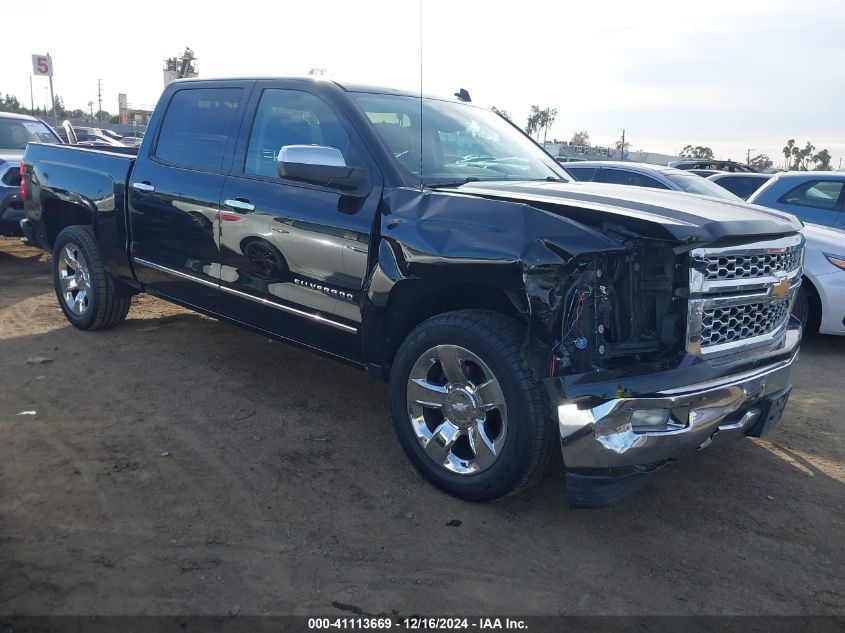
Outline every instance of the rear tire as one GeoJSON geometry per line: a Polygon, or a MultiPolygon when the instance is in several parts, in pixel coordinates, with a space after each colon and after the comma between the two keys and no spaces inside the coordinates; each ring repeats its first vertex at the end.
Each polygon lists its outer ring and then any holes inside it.
{"type": "Polygon", "coordinates": [[[394,359],[390,381],[391,404],[395,430],[401,446],[417,470],[434,485],[452,495],[469,501],[487,501],[518,492],[539,481],[546,472],[559,444],[559,436],[552,419],[545,393],[536,379],[533,364],[524,348],[525,330],[516,320],[495,312],[479,310],[463,310],[433,317],[418,325],[403,342],[394,359]]]}
{"type": "Polygon", "coordinates": [[[52,269],[55,289],[59,304],[68,321],[77,328],[88,330],[96,330],[114,327],[124,320],[131,305],[131,296],[122,296],[116,290],[116,281],[106,272],[90,226],[77,225],[64,228],[58,235],[53,248],[52,269]]]}

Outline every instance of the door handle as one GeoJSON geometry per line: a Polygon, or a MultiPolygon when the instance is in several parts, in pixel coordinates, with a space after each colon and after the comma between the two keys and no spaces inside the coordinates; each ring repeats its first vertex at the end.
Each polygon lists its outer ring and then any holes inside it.
{"type": "Polygon", "coordinates": [[[242,198],[237,198],[233,199],[228,199],[224,201],[224,205],[236,211],[243,212],[249,212],[255,210],[255,205],[251,203],[246,199],[242,198]]]}
{"type": "Polygon", "coordinates": [[[156,187],[147,181],[141,181],[132,183],[132,187],[138,191],[149,192],[154,192],[156,187]]]}

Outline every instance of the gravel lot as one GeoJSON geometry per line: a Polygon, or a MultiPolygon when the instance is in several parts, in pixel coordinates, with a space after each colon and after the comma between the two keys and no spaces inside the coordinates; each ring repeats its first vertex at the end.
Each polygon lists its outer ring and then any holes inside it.
{"type": "Polygon", "coordinates": [[[447,497],[423,482],[407,462],[392,434],[385,386],[355,370],[145,296],[137,297],[125,324],[110,332],[85,333],[70,327],[57,307],[45,256],[13,239],[0,240],[0,614],[53,614],[343,614],[356,607],[366,613],[433,614],[845,614],[845,431],[845,339],[822,337],[806,341],[795,377],[796,388],[779,429],[767,441],[746,439],[681,463],[619,506],[607,510],[573,511],[566,506],[561,467],[528,493],[496,503],[475,506],[447,497]]]}

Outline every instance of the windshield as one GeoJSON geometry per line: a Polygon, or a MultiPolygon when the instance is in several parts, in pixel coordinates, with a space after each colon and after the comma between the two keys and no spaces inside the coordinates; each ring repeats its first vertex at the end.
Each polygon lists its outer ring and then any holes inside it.
{"type": "Polygon", "coordinates": [[[376,131],[403,170],[425,184],[431,185],[486,180],[566,180],[566,174],[553,159],[497,114],[489,110],[466,104],[426,98],[421,101],[416,97],[362,93],[352,95],[372,123],[376,131]],[[419,126],[422,114],[422,134],[419,126]]]}
{"type": "Polygon", "coordinates": [[[669,172],[663,172],[664,176],[681,187],[684,191],[695,194],[714,197],[732,201],[742,201],[739,197],[711,181],[694,174],[689,174],[669,172]]]}
{"type": "Polygon", "coordinates": [[[61,143],[60,139],[43,122],[18,119],[0,118],[0,149],[25,149],[28,142],[35,142],[53,144],[61,143]]]}

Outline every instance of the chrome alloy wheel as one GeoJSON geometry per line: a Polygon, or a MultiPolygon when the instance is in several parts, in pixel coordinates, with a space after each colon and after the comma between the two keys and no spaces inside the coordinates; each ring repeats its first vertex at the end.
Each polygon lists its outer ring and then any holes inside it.
{"type": "Polygon", "coordinates": [[[407,386],[407,403],[410,422],[421,447],[432,460],[443,468],[460,475],[476,474],[489,468],[501,454],[505,443],[508,421],[504,395],[499,382],[488,366],[474,353],[462,347],[453,345],[438,345],[422,354],[411,370],[407,386]]]}
{"type": "Polygon", "coordinates": [[[89,268],[81,249],[72,242],[68,242],[62,250],[58,264],[59,282],[63,298],[68,309],[76,316],[83,316],[90,305],[93,295],[89,268]]]}

